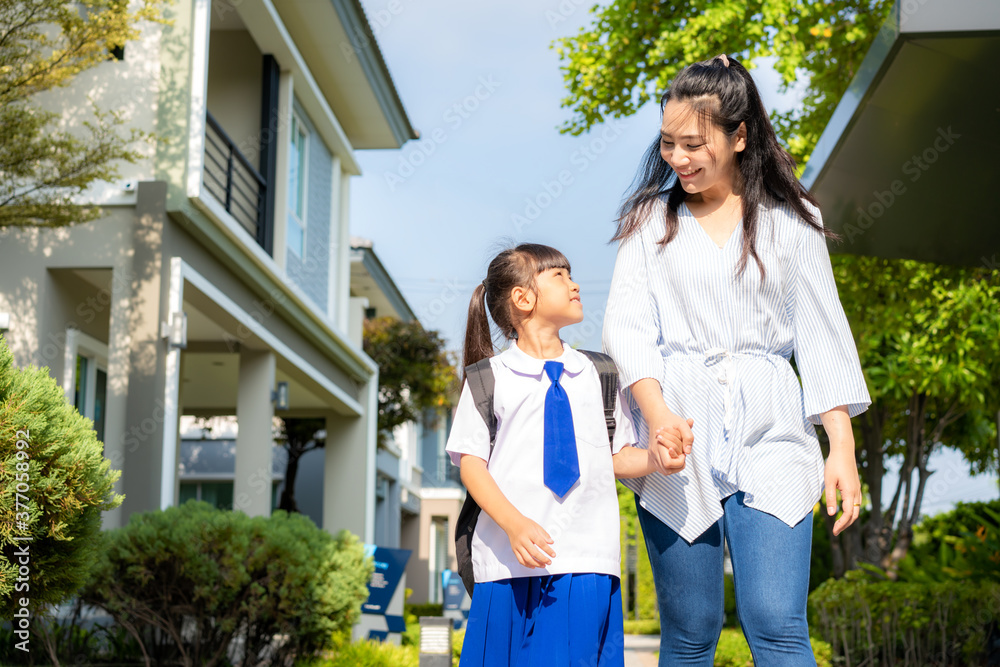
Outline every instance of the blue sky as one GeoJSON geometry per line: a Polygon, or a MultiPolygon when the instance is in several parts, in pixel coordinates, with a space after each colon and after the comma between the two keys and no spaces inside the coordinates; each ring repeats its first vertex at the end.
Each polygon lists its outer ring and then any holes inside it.
{"type": "MultiPolygon", "coordinates": [[[[657,105],[648,104],[632,117],[607,123],[578,138],[560,134],[557,129],[571,114],[559,104],[565,94],[557,54],[548,47],[555,38],[572,34],[588,21],[588,3],[576,0],[517,0],[501,3],[459,3],[431,0],[361,0],[409,117],[423,138],[395,151],[359,151],[363,175],[352,182],[351,233],[374,241],[373,248],[426,328],[440,330],[451,349],[460,350],[471,289],[484,278],[487,262],[506,244],[528,241],[552,245],[567,255],[580,288],[586,317],[582,323],[563,330],[565,341],[600,350],[600,328],[614,264],[615,248],[607,242],[613,232],[615,212],[634,175],[641,155],[657,134],[660,120],[657,105]]],[[[946,452],[932,458],[931,467],[941,471],[931,480],[923,510],[931,513],[949,508],[955,501],[994,498],[998,495],[996,475],[968,479],[960,460],[946,452]]],[[[752,71],[768,108],[787,109],[797,102],[796,94],[778,94],[778,76],[767,67],[752,71]]]]}

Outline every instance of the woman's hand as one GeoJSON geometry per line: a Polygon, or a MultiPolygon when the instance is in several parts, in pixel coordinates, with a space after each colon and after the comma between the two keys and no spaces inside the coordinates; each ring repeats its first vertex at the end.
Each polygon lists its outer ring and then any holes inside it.
{"type": "Polygon", "coordinates": [[[551,557],[555,557],[555,552],[549,545],[553,544],[553,540],[545,530],[534,521],[522,515],[518,515],[510,519],[507,525],[502,526],[508,537],[512,549],[519,563],[523,566],[529,568],[543,568],[551,564],[551,557]]]}
{"type": "MultiPolygon", "coordinates": [[[[685,467],[686,459],[684,452],[683,437],[679,428],[673,427],[665,427],[657,430],[651,438],[648,451],[650,468],[665,475],[672,474],[681,470],[685,467]]],[[[693,424],[693,420],[689,419],[684,423],[689,429],[693,424]]]]}
{"type": "Polygon", "coordinates": [[[674,414],[666,405],[663,399],[659,382],[651,378],[644,378],[634,383],[631,387],[632,394],[640,408],[649,430],[649,450],[653,449],[656,442],[656,433],[661,432],[675,431],[679,437],[680,443],[679,449],[675,449],[673,453],[686,455],[690,453],[693,442],[693,435],[691,429],[693,421],[674,414]]]}
{"type": "Polygon", "coordinates": [[[825,493],[828,515],[833,516],[837,513],[836,491],[840,489],[843,513],[834,525],[832,533],[836,536],[856,521],[860,513],[862,499],[861,486],[855,455],[855,443],[851,426],[846,407],[841,406],[820,415],[830,442],[830,453],[825,466],[825,493]]]}

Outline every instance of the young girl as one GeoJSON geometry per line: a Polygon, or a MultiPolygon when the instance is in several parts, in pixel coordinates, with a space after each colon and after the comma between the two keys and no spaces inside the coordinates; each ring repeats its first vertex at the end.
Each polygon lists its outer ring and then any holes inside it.
{"type": "Polygon", "coordinates": [[[723,621],[723,536],[731,554],[738,615],[757,665],[815,665],[806,620],[813,508],[825,487],[826,511],[833,516],[839,488],[844,512],[833,528],[837,534],[857,518],[862,500],[850,418],[865,410],[870,400],[852,336],[837,293],[817,203],[795,178],[792,158],[781,149],[752,78],[739,62],[724,55],[682,69],[661,101],[662,126],[641,167],[637,187],[621,208],[616,240],[620,241],[603,334],[605,350],[616,360],[641,441],[665,426],[682,432],[686,469],[668,478],[658,474],[626,482],[635,492],[657,589],[662,631],[660,665],[711,665],[723,621]],[[825,465],[813,426],[822,423],[830,440],[830,453],[825,465]],[[801,385],[788,359],[794,354],[801,385]]]}
{"type": "Polygon", "coordinates": [[[482,509],[472,542],[475,585],[460,667],[566,667],[623,666],[622,608],[619,586],[619,516],[614,476],[637,476],[657,470],[666,475],[683,467],[684,455],[670,457],[666,444],[680,450],[680,437],[672,432],[651,451],[628,446],[635,441],[631,418],[617,399],[614,443],[608,443],[599,374],[589,359],[560,341],[559,329],[583,320],[579,288],[570,278],[570,264],[560,252],[544,245],[524,244],[500,253],[490,264],[486,278],[475,290],[469,308],[464,365],[489,357],[495,379],[494,408],[498,426],[492,454],[488,427],[475,406],[468,384],[464,385],[446,448],[455,464],[460,464],[462,481],[482,509]],[[495,357],[487,310],[505,338],[515,343],[495,357]]]}

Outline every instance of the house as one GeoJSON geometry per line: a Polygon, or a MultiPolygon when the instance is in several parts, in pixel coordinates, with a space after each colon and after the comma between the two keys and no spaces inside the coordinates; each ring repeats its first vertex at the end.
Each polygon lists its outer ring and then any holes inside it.
{"type": "MultiPolygon", "coordinates": [[[[457,568],[453,532],[465,495],[456,469],[444,451],[452,413],[443,415],[426,414],[421,422],[401,425],[377,447],[375,473],[375,509],[373,543],[383,547],[406,549],[412,551],[406,569],[406,586],[412,590],[410,603],[442,602],[441,572],[457,568]]],[[[183,417],[180,462],[180,500],[198,498],[225,508],[232,508],[237,430],[234,418],[195,419],[190,415],[183,417]]],[[[417,318],[377,255],[370,240],[352,237],[350,259],[350,293],[357,306],[354,312],[368,318],[388,316],[409,322],[417,318]]],[[[299,510],[320,526],[325,524],[323,498],[326,449],[309,450],[300,458],[295,483],[295,499],[299,510]]],[[[277,445],[272,449],[272,507],[276,507],[283,487],[288,452],[277,445]]],[[[361,324],[351,328],[359,336],[356,342],[360,346],[361,324]]]]}
{"type": "Polygon", "coordinates": [[[1000,213],[988,194],[995,186],[997,171],[993,155],[1000,144],[1000,126],[996,121],[1000,100],[995,64],[1000,56],[1000,4],[994,0],[897,0],[820,138],[803,173],[802,182],[820,202],[825,223],[845,239],[837,250],[841,252],[1000,269],[1000,213]]]}
{"type": "Polygon", "coordinates": [[[322,474],[322,527],[333,532],[347,528],[369,543],[377,538],[376,440],[377,366],[363,351],[359,339],[365,301],[351,297],[350,178],[359,174],[356,149],[396,149],[416,137],[358,0],[175,0],[168,8],[169,23],[142,26],[140,40],[127,44],[122,55],[78,76],[70,87],[46,93],[39,104],[60,109],[70,125],[89,95],[103,108],[121,110],[131,126],[157,135],[141,162],[126,167],[127,179],[94,187],[85,197],[104,206],[103,219],[65,229],[0,230],[0,313],[10,316],[5,336],[19,365],[47,365],[78,409],[93,420],[108,457],[123,473],[118,489],[126,495],[123,505],[105,517],[106,527],[121,526],[131,514],[176,505],[182,495],[178,473],[181,415],[209,418],[235,414],[239,428],[232,444],[232,505],[251,515],[269,515],[275,487],[271,425],[277,407],[287,416],[323,418],[328,438],[322,474]]]}

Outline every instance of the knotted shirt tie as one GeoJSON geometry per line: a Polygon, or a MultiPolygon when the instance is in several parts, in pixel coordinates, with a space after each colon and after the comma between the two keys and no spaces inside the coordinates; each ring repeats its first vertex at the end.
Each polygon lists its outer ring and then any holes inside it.
{"type": "Polygon", "coordinates": [[[544,370],[552,382],[546,393],[544,408],[544,455],[543,474],[544,484],[559,497],[564,497],[580,476],[580,472],[572,413],[568,396],[559,382],[564,366],[561,362],[545,361],[544,370]]]}

